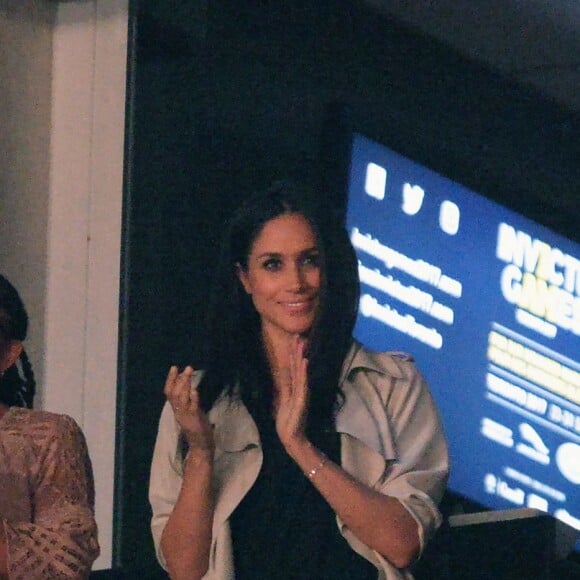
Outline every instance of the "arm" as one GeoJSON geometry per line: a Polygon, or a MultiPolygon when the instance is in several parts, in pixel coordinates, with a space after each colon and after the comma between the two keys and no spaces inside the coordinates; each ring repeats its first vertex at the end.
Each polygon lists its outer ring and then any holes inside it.
{"type": "Polygon", "coordinates": [[[400,389],[403,398],[395,412],[390,412],[390,427],[401,455],[396,463],[390,466],[387,476],[378,489],[372,489],[352,477],[339,466],[326,459],[320,451],[313,447],[303,434],[308,402],[308,388],[306,384],[306,361],[303,356],[303,346],[297,344],[294,358],[291,362],[291,379],[281,395],[277,426],[280,438],[288,453],[307,475],[314,469],[311,481],[328,502],[342,522],[358,540],[381,555],[398,568],[408,567],[421,551],[424,529],[418,524],[423,520],[431,521],[436,510],[434,503],[428,496],[429,486],[425,481],[434,480],[439,485],[443,476],[431,462],[430,441],[426,434],[418,434],[416,424],[429,421],[433,408],[418,375],[408,389],[400,389]]]}
{"type": "Polygon", "coordinates": [[[212,458],[206,454],[190,451],[184,463],[183,481],[179,495],[161,537],[161,548],[172,579],[195,579],[202,578],[208,570],[213,514],[211,486],[212,458]]]}
{"type": "Polygon", "coordinates": [[[74,420],[66,416],[55,416],[57,420],[49,431],[38,429],[37,438],[46,436],[41,449],[38,465],[32,467],[33,495],[32,500],[34,511],[33,522],[3,521],[3,532],[5,536],[6,566],[8,578],[33,580],[50,577],[75,578],[88,577],[92,565],[99,553],[96,524],[94,517],[94,486],[92,470],[84,436],[74,420]]]}
{"type": "Polygon", "coordinates": [[[197,391],[191,392],[191,378],[194,371],[189,367],[179,374],[176,367],[171,367],[166,381],[165,392],[171,408],[166,407],[161,419],[168,423],[172,408],[177,427],[172,436],[166,437],[160,429],[152,467],[150,496],[153,509],[153,531],[161,561],[175,580],[186,579],[190,580],[202,578],[208,570],[212,533],[213,511],[213,499],[211,487],[211,478],[213,466],[213,430],[199,406],[197,391]],[[181,474],[176,473],[174,463],[180,433],[186,439],[188,449],[181,474]],[[167,478],[171,480],[168,485],[167,478]]]}
{"type": "Polygon", "coordinates": [[[350,476],[339,466],[325,458],[323,454],[307,441],[307,439],[290,445],[286,448],[289,454],[306,474],[316,469],[311,481],[347,527],[368,547],[378,552],[398,568],[408,567],[419,553],[420,543],[416,521],[397,499],[367,487],[350,476]]]}

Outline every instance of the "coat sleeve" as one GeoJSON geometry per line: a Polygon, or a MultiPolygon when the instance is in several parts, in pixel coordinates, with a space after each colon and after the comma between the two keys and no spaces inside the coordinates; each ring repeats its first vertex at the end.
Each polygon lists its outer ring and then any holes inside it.
{"type": "MultiPolygon", "coordinates": [[[[425,379],[409,357],[392,356],[388,353],[379,353],[364,362],[364,368],[355,369],[349,381],[351,391],[357,393],[350,402],[359,401],[344,410],[348,413],[349,425],[343,429],[346,437],[343,452],[344,466],[355,477],[384,494],[396,498],[416,521],[422,551],[442,522],[438,506],[445,490],[449,474],[449,460],[447,443],[439,414],[425,379]]],[[[343,533],[353,548],[376,564],[382,572],[381,578],[410,578],[407,571],[397,570],[379,554],[368,549],[339,522],[343,533]]]]}
{"type": "Polygon", "coordinates": [[[429,389],[422,375],[411,361],[403,361],[400,366],[404,369],[404,379],[396,381],[395,385],[386,404],[386,411],[394,444],[396,455],[395,461],[389,463],[381,489],[384,493],[397,498],[417,521],[422,548],[441,524],[441,517],[438,506],[445,490],[449,474],[449,460],[447,443],[439,414],[429,389]]]}
{"type": "MultiPolygon", "coordinates": [[[[152,510],[151,531],[157,558],[162,568],[166,568],[165,560],[161,548],[161,537],[180,493],[183,477],[183,464],[180,429],[170,404],[166,401],[161,413],[151,466],[148,496],[150,505],[152,510]]],[[[191,388],[196,390],[204,374],[203,370],[199,370],[194,373],[191,383],[191,388]]]]}
{"type": "Polygon", "coordinates": [[[46,423],[35,438],[34,453],[37,459],[31,473],[31,499],[34,512],[32,522],[3,521],[7,544],[8,576],[9,580],[72,579],[87,578],[99,551],[94,513],[94,484],[92,468],[84,435],[73,419],[63,415],[54,415],[54,420],[46,423]]]}

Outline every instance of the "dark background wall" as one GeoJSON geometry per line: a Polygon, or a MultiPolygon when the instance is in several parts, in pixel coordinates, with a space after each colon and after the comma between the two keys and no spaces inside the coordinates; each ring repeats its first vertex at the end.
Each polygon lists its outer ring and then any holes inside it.
{"type": "Polygon", "coordinates": [[[131,45],[128,106],[119,389],[115,534],[115,566],[153,578],[157,569],[150,538],[147,488],[152,450],[161,406],[164,377],[170,364],[199,363],[199,337],[220,231],[225,216],[248,193],[280,177],[296,177],[311,183],[341,183],[327,172],[340,148],[323,130],[331,103],[344,103],[352,125],[395,150],[579,242],[580,170],[577,139],[580,122],[576,116],[510,83],[443,46],[373,12],[362,3],[339,0],[268,1],[158,0],[131,3],[131,45]]]}

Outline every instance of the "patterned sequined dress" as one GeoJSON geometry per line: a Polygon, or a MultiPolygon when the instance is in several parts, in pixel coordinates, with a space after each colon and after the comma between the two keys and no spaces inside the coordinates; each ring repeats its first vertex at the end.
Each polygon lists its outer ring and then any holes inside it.
{"type": "Polygon", "coordinates": [[[99,552],[94,514],[94,486],[92,469],[83,432],[71,417],[41,411],[12,408],[0,419],[0,525],[4,525],[7,547],[9,580],[80,579],[88,577],[91,567],[99,552]]]}

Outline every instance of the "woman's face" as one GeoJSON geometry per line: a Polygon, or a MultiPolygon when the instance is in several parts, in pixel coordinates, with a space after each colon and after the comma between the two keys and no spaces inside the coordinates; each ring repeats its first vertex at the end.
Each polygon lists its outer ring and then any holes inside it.
{"type": "Polygon", "coordinates": [[[2,313],[0,310],[0,372],[3,372],[4,368],[4,364],[5,358],[7,358],[10,345],[10,340],[6,336],[4,331],[1,325],[1,317],[2,313]]]}
{"type": "Polygon", "coordinates": [[[21,341],[13,340],[5,340],[3,336],[0,333],[0,374],[4,372],[14,364],[20,356],[23,347],[21,341]]]}
{"type": "Polygon", "coordinates": [[[321,279],[320,254],[315,233],[305,217],[296,212],[282,215],[267,222],[253,243],[247,262],[247,270],[238,265],[238,276],[245,290],[252,298],[254,306],[260,316],[264,335],[274,338],[297,334],[306,335],[311,328],[319,307],[319,294],[321,279]]]}
{"type": "Polygon", "coordinates": [[[19,340],[10,339],[10,336],[2,325],[2,321],[7,318],[7,317],[4,311],[0,306],[0,373],[2,373],[14,364],[21,354],[23,347],[22,342],[19,340]]]}

